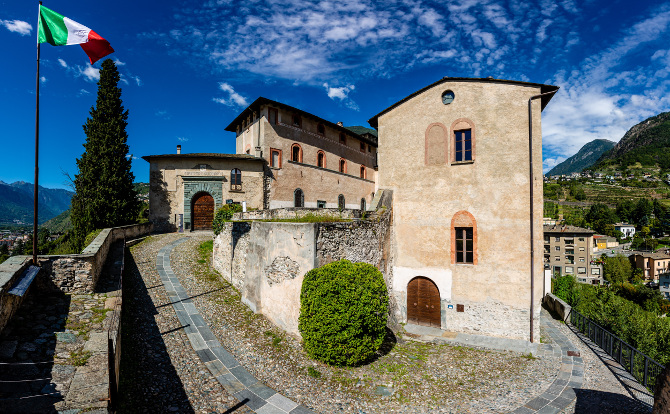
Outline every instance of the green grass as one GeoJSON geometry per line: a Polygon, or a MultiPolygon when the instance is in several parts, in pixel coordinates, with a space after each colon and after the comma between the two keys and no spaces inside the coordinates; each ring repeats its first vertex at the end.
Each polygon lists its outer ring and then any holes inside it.
{"type": "Polygon", "coordinates": [[[80,350],[81,351],[74,352],[70,352],[70,359],[72,363],[72,365],[77,366],[82,366],[86,365],[87,361],[91,357],[92,353],[90,351],[86,351],[80,350]]]}
{"type": "Polygon", "coordinates": [[[310,366],[310,367],[307,368],[307,371],[308,375],[314,378],[321,378],[322,374],[321,372],[310,366]]]}

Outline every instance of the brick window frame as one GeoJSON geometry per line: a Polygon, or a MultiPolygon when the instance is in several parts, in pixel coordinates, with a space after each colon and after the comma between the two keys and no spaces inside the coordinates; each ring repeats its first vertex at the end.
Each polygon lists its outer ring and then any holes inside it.
{"type": "Polygon", "coordinates": [[[347,172],[347,164],[346,159],[342,158],[340,158],[338,165],[339,169],[338,172],[346,174],[347,172]]]}
{"type": "Polygon", "coordinates": [[[274,148],[270,148],[270,166],[276,168],[282,168],[282,150],[274,148]],[[274,165],[273,160],[273,155],[274,153],[278,154],[277,160],[278,159],[277,165],[274,165]]]}
{"type": "Polygon", "coordinates": [[[477,226],[475,218],[472,214],[467,211],[463,210],[454,214],[451,221],[451,264],[457,264],[456,259],[456,228],[472,228],[473,258],[472,263],[457,263],[460,264],[478,265],[478,253],[477,244],[478,237],[477,226]]]}
{"type": "Polygon", "coordinates": [[[300,145],[296,143],[293,143],[291,147],[291,161],[302,163],[303,161],[303,153],[302,149],[300,145]],[[295,149],[298,148],[297,157],[295,156],[296,154],[295,149]]]}
{"type": "Polygon", "coordinates": [[[360,178],[366,179],[367,177],[366,171],[366,167],[363,165],[361,165],[360,168],[360,178]]]}
{"type": "Polygon", "coordinates": [[[323,168],[327,168],[326,165],[326,155],[324,151],[320,150],[317,153],[317,161],[316,165],[319,167],[323,168]],[[322,161],[320,166],[320,156],[322,161]]]}
{"type": "Polygon", "coordinates": [[[467,118],[459,118],[452,123],[450,129],[449,149],[451,164],[464,164],[473,163],[476,158],[476,131],[474,122],[467,118]],[[456,161],[456,133],[465,130],[470,130],[471,150],[471,160],[456,161]]]}

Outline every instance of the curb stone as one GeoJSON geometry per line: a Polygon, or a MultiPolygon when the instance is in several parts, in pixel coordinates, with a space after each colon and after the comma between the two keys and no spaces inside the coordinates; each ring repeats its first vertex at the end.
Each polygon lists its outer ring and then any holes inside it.
{"type": "Polygon", "coordinates": [[[174,310],[187,336],[192,347],[212,374],[228,392],[252,410],[260,414],[276,413],[281,414],[311,414],[311,410],[287,398],[259,381],[240,364],[220,343],[213,334],[171,268],[170,255],[173,249],[178,245],[186,241],[189,237],[183,237],[159,250],[156,260],[156,268],[174,310]]]}

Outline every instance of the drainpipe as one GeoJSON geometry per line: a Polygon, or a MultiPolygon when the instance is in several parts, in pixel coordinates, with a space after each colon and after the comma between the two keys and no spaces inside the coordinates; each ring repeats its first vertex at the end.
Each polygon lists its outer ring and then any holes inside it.
{"type": "Polygon", "coordinates": [[[533,144],[532,121],[532,101],[541,97],[554,94],[555,94],[556,90],[533,96],[528,100],[529,137],[529,167],[530,189],[530,270],[530,342],[533,343],[534,331],[534,213],[534,199],[533,182],[534,178],[533,173],[533,144]]]}

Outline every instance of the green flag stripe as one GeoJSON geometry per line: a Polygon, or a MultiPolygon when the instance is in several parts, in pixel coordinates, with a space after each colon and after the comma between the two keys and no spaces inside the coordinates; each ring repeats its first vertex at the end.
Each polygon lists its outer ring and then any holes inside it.
{"type": "Polygon", "coordinates": [[[50,43],[51,45],[58,46],[67,44],[68,32],[67,28],[64,22],[64,16],[61,15],[45,7],[40,5],[40,12],[38,30],[38,43],[50,43]]]}

